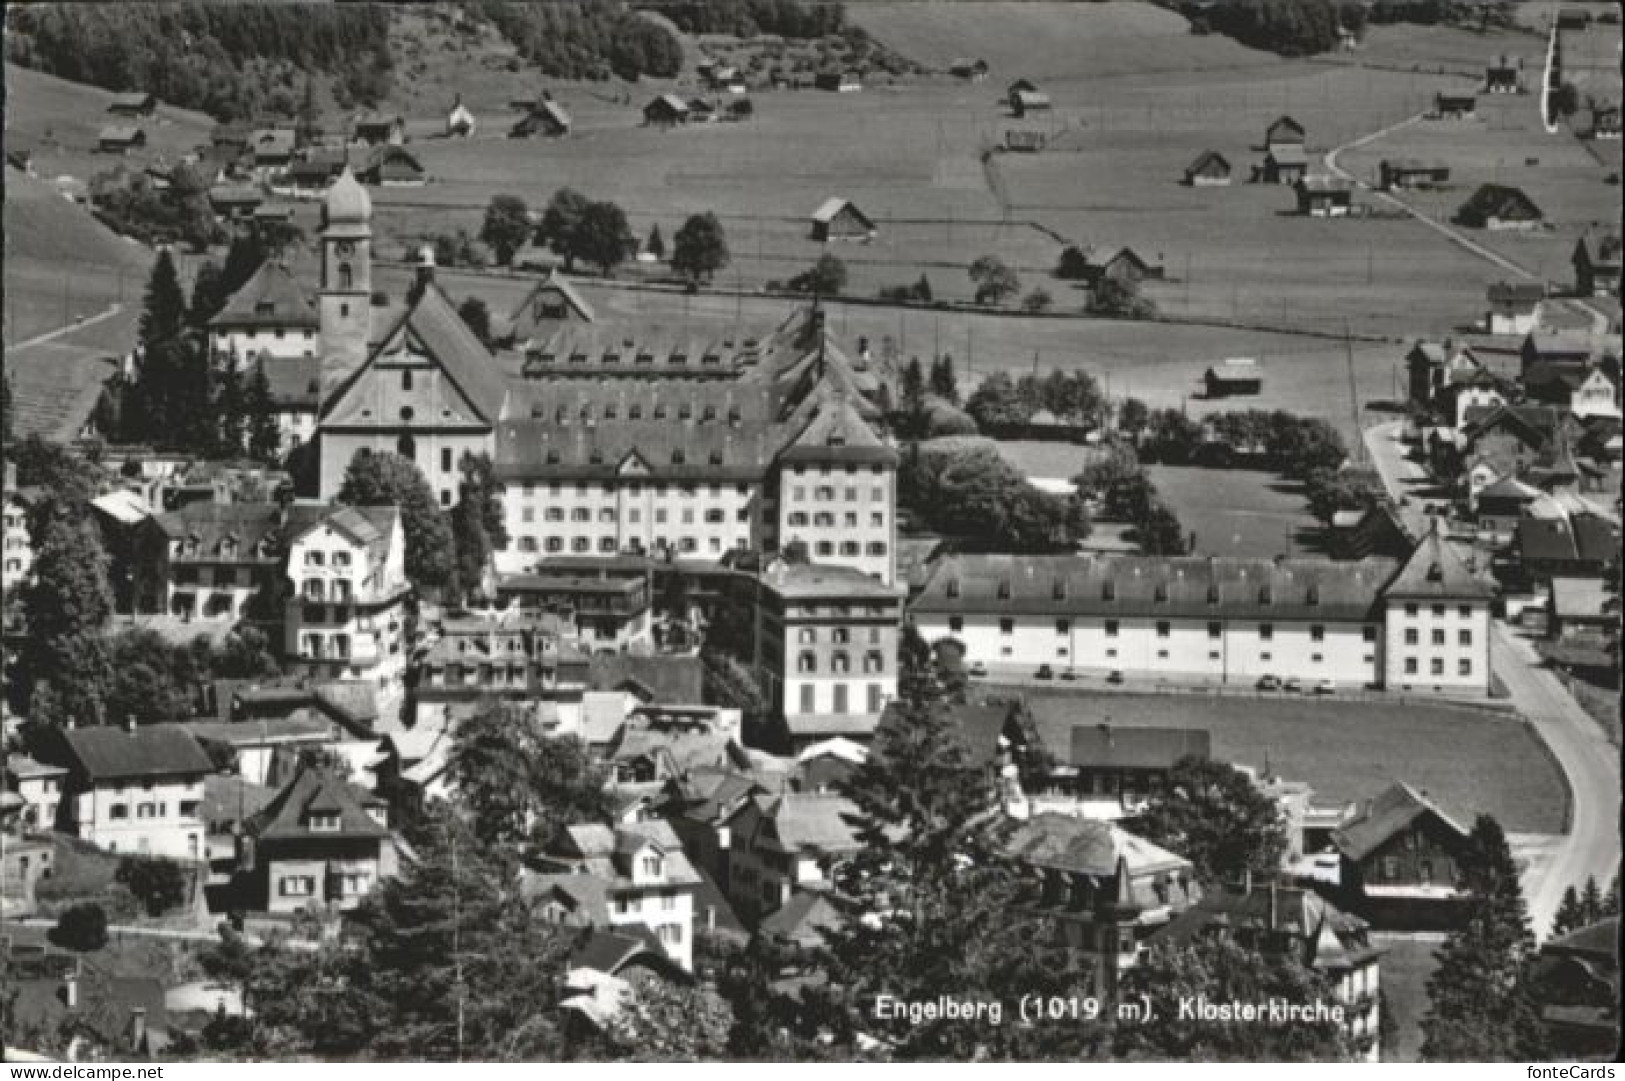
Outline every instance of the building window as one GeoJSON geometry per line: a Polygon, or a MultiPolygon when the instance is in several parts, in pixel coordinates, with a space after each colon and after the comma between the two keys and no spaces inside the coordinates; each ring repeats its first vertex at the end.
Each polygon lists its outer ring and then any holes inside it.
{"type": "Polygon", "coordinates": [[[1468,677],[1472,675],[1472,660],[1464,658],[1458,661],[1458,675],[1464,677],[1468,677]]]}
{"type": "Polygon", "coordinates": [[[1418,665],[1416,657],[1405,658],[1404,665],[1404,670],[1406,675],[1415,675],[1418,671],[1418,665]]]}
{"type": "Polygon", "coordinates": [[[1377,638],[1377,628],[1371,625],[1367,625],[1362,628],[1363,641],[1369,643],[1374,643],[1377,638]]]}
{"type": "Polygon", "coordinates": [[[280,880],[279,889],[280,895],[286,897],[295,897],[310,896],[314,894],[316,879],[312,876],[285,876],[280,880]]]}
{"type": "Polygon", "coordinates": [[[1419,606],[1414,603],[1407,603],[1405,606],[1405,615],[1410,618],[1415,618],[1419,613],[1419,606]]]}
{"type": "Polygon", "coordinates": [[[1431,609],[1433,617],[1443,618],[1446,613],[1446,606],[1442,604],[1433,604],[1431,609]]]}
{"type": "Polygon", "coordinates": [[[1417,629],[1413,628],[1407,628],[1404,633],[1404,644],[1412,646],[1419,644],[1419,633],[1417,629]]]}
{"type": "Polygon", "coordinates": [[[1014,619],[1002,618],[999,625],[1001,635],[1009,635],[1013,634],[1014,626],[1014,619]]]}
{"type": "Polygon", "coordinates": [[[443,472],[451,472],[453,468],[453,452],[451,448],[442,448],[441,453],[441,468],[443,472]]]}
{"type": "Polygon", "coordinates": [[[1106,620],[1104,626],[1105,636],[1109,638],[1114,638],[1118,637],[1119,631],[1119,621],[1115,620],[1106,620]]]}
{"type": "Polygon", "coordinates": [[[659,855],[645,856],[641,861],[644,874],[649,877],[661,877],[663,873],[663,860],[659,855]]]}
{"type": "Polygon", "coordinates": [[[1055,630],[1057,635],[1066,635],[1070,633],[1070,620],[1066,619],[1057,619],[1055,622],[1055,630]]]}
{"type": "Polygon", "coordinates": [[[1462,618],[1470,618],[1473,613],[1473,608],[1469,605],[1461,605],[1459,608],[1459,616],[1462,618]]]}
{"type": "Polygon", "coordinates": [[[870,651],[865,654],[864,663],[864,672],[870,674],[884,672],[884,655],[878,651],[870,651]]]}
{"type": "Polygon", "coordinates": [[[1222,624],[1219,622],[1209,622],[1207,625],[1207,634],[1210,639],[1219,639],[1222,635],[1222,624]]]}
{"type": "Polygon", "coordinates": [[[1473,634],[1471,630],[1463,629],[1458,632],[1458,641],[1460,646],[1469,647],[1473,644],[1473,634]]]}
{"type": "Polygon", "coordinates": [[[109,818],[115,820],[123,820],[129,817],[128,807],[124,804],[114,804],[109,807],[109,818]]]}
{"type": "Polygon", "coordinates": [[[1444,661],[1440,658],[1433,658],[1430,663],[1430,670],[1431,674],[1436,676],[1444,674],[1444,661]]]}
{"type": "Polygon", "coordinates": [[[1271,641],[1273,638],[1273,625],[1268,623],[1262,623],[1259,627],[1259,637],[1261,641],[1271,641]]]}
{"type": "Polygon", "coordinates": [[[798,659],[798,671],[802,673],[812,673],[816,672],[816,655],[811,652],[802,652],[798,659]]]}
{"type": "Polygon", "coordinates": [[[848,674],[850,670],[850,660],[848,655],[843,652],[837,652],[832,657],[832,671],[837,674],[848,674]]]}
{"type": "Polygon", "coordinates": [[[797,637],[798,642],[802,644],[812,644],[816,643],[818,636],[817,628],[808,627],[799,629],[797,637]]]}
{"type": "Polygon", "coordinates": [[[1323,625],[1314,624],[1310,628],[1310,636],[1312,642],[1323,642],[1325,635],[1325,629],[1323,625]]]}
{"type": "Polygon", "coordinates": [[[306,825],[311,832],[337,832],[340,828],[340,815],[336,813],[323,813],[313,812],[308,815],[306,825]]]}
{"type": "Polygon", "coordinates": [[[962,617],[956,616],[951,616],[948,621],[949,629],[951,633],[961,633],[963,630],[964,622],[962,617]]]}

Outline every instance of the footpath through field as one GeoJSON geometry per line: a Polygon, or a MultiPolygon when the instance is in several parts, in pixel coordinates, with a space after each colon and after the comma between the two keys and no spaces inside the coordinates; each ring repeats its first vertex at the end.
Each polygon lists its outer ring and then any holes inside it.
{"type": "MultiPolygon", "coordinates": [[[[1619,815],[1622,802],[1618,752],[1599,725],[1575,701],[1528,642],[1499,620],[1492,624],[1491,669],[1508,691],[1512,705],[1526,718],[1556,760],[1570,784],[1570,827],[1551,850],[1548,858],[1526,864],[1522,885],[1536,936],[1546,938],[1566,887],[1582,885],[1588,875],[1605,885],[1620,862],[1619,815]]],[[[1364,434],[1372,460],[1407,529],[1419,536],[1429,525],[1419,499],[1400,500],[1427,477],[1421,466],[1405,458],[1399,421],[1368,428],[1364,434]]]]}

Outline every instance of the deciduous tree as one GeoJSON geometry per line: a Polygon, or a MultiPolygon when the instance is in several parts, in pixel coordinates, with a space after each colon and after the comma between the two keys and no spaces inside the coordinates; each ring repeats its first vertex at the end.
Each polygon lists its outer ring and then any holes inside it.
{"type": "Polygon", "coordinates": [[[420,586],[439,587],[448,584],[454,569],[454,547],[449,523],[431,487],[413,462],[394,453],[357,453],[348,467],[338,497],[339,502],[355,506],[393,505],[399,508],[406,540],[405,567],[407,577],[420,586]]]}
{"type": "Polygon", "coordinates": [[[1152,799],[1138,826],[1139,836],[1190,859],[1200,880],[1211,886],[1240,879],[1249,873],[1264,878],[1276,873],[1287,847],[1286,828],[1276,803],[1259,791],[1250,778],[1225,762],[1188,756],[1175,764],[1162,793],[1152,799]]]}
{"type": "Polygon", "coordinates": [[[995,255],[983,255],[970,264],[968,274],[975,286],[975,303],[997,305],[1021,291],[1020,281],[1016,272],[995,255]]]}
{"type": "Polygon", "coordinates": [[[490,245],[498,263],[505,266],[510,265],[514,254],[531,234],[533,229],[528,210],[523,200],[514,195],[498,194],[492,198],[486,210],[479,238],[490,245]]]}
{"type": "Polygon", "coordinates": [[[709,279],[719,270],[728,265],[730,256],[725,234],[721,222],[714,213],[707,212],[689,217],[675,236],[671,263],[673,270],[688,275],[692,280],[709,279]]]}

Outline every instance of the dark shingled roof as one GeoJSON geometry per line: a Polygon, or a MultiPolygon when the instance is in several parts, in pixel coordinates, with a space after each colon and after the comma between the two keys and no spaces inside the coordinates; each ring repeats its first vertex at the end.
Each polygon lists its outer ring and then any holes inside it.
{"type": "Polygon", "coordinates": [[[1052,813],[1042,813],[1010,826],[1001,849],[1007,858],[1029,866],[1102,877],[1116,875],[1120,858],[1126,861],[1131,874],[1190,866],[1187,860],[1119,829],[1110,822],[1052,813]]]}
{"type": "Polygon", "coordinates": [[[1338,909],[1308,888],[1274,886],[1243,892],[1224,890],[1209,893],[1153,935],[1153,940],[1184,944],[1217,929],[1233,932],[1240,929],[1258,933],[1284,932],[1300,939],[1299,962],[1318,969],[1336,971],[1356,967],[1382,954],[1383,949],[1369,944],[1366,922],[1338,909]]]}
{"type": "Polygon", "coordinates": [[[1567,953],[1589,955],[1617,963],[1619,943],[1619,917],[1609,917],[1548,940],[1544,946],[1545,950],[1559,950],[1567,953]]]}
{"type": "Polygon", "coordinates": [[[1451,545],[1444,540],[1435,522],[1433,529],[1422,539],[1399,572],[1388,585],[1384,593],[1389,596],[1488,600],[1494,597],[1494,589],[1469,569],[1451,545]]]}
{"type": "Polygon", "coordinates": [[[279,358],[264,365],[272,402],[277,407],[288,410],[301,409],[313,412],[319,407],[321,362],[319,356],[292,358],[279,358]]]}
{"type": "Polygon", "coordinates": [[[805,948],[818,948],[825,944],[824,932],[841,926],[844,921],[843,914],[823,892],[803,890],[794,893],[784,905],[761,921],[758,930],[766,938],[783,940],[805,948]]]}
{"type": "Polygon", "coordinates": [[[307,767],[300,771],[263,811],[253,817],[247,828],[249,833],[263,840],[341,837],[385,838],[390,831],[366,812],[368,806],[382,806],[382,801],[354,785],[321,770],[307,767]],[[339,815],[339,829],[335,831],[311,831],[307,819],[311,812],[339,815]]]}
{"type": "Polygon", "coordinates": [[[1520,519],[1515,534],[1515,546],[1525,560],[1560,561],[1576,561],[1601,564],[1618,555],[1621,545],[1621,529],[1607,519],[1590,515],[1579,515],[1572,518],[1572,524],[1560,518],[1546,519],[1527,517],[1520,519]]]}
{"type": "Polygon", "coordinates": [[[837,400],[819,405],[809,422],[780,455],[780,460],[788,462],[842,462],[896,466],[897,453],[882,440],[849,401],[837,400]]]}
{"type": "Polygon", "coordinates": [[[1465,842],[1469,832],[1425,796],[1403,782],[1397,782],[1361,809],[1357,816],[1332,834],[1332,842],[1341,853],[1353,861],[1361,860],[1424,814],[1433,814],[1465,842]]]}
{"type": "Polygon", "coordinates": [[[653,702],[667,705],[696,704],[703,702],[703,667],[697,657],[655,656],[618,654],[592,656],[589,670],[589,687],[593,690],[627,689],[653,702]]]}
{"type": "Polygon", "coordinates": [[[319,326],[319,319],[311,299],[285,264],[269,260],[229,299],[225,307],[208,323],[212,327],[289,327],[315,329],[319,326]]]}
{"type": "Polygon", "coordinates": [[[69,752],[85,775],[94,781],[100,781],[193,774],[206,774],[214,771],[214,765],[196,739],[177,723],[140,726],[131,731],[115,726],[76,728],[61,734],[69,752]]]}

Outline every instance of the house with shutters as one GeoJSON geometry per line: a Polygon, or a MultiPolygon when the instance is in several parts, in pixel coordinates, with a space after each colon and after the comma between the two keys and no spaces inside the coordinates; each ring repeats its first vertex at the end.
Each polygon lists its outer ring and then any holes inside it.
{"type": "Polygon", "coordinates": [[[106,851],[124,854],[147,854],[191,861],[206,859],[205,830],[200,811],[205,777],[216,769],[201,745],[179,724],[136,725],[133,719],[120,718],[112,725],[42,731],[30,752],[38,761],[67,770],[57,815],[56,827],[106,851]]]}
{"type": "Polygon", "coordinates": [[[1487,289],[1486,295],[1488,306],[1484,323],[1488,332],[1495,335],[1527,335],[1538,327],[1539,312],[1547,292],[1545,283],[1540,281],[1501,281],[1491,284],[1487,289]]]}
{"type": "Polygon", "coordinates": [[[339,506],[318,515],[295,515],[284,534],[285,559],[284,652],[290,667],[300,674],[316,678],[366,680],[383,691],[403,689],[408,657],[407,606],[413,589],[405,574],[405,535],[399,510],[393,506],[339,506]]]}
{"type": "Polygon", "coordinates": [[[305,767],[267,805],[244,824],[234,889],[250,910],[285,914],[302,910],[345,911],[355,908],[378,883],[397,876],[404,862],[413,858],[408,847],[390,829],[386,801],[320,768],[305,767]]]}

